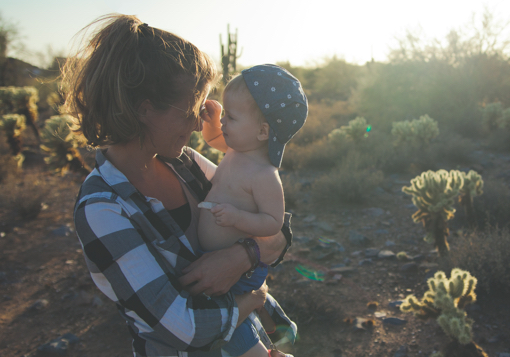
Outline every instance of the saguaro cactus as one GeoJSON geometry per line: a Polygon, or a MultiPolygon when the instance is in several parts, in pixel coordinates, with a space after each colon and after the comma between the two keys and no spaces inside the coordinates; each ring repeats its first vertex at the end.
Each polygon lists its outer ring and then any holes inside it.
{"type": "Polygon", "coordinates": [[[457,354],[451,355],[448,351],[452,349],[456,351],[464,350],[458,356],[486,356],[486,354],[477,346],[472,342],[472,328],[473,320],[468,318],[464,309],[467,304],[472,303],[476,300],[476,295],[474,291],[478,280],[468,272],[458,269],[453,269],[449,280],[443,271],[438,271],[434,276],[427,281],[429,289],[424,295],[422,299],[418,300],[413,294],[406,297],[400,308],[404,312],[411,312],[421,319],[435,318],[445,333],[454,340],[454,343],[449,345],[446,350],[448,356],[457,356],[457,354]],[[466,354],[466,351],[474,351],[478,354],[466,354]]]}
{"type": "Polygon", "coordinates": [[[61,116],[53,116],[46,121],[43,131],[41,133],[42,142],[41,149],[49,153],[49,156],[45,159],[48,164],[55,169],[63,173],[67,172],[68,170],[84,174],[88,174],[91,170],[85,162],[78,150],[80,143],[73,134],[70,128],[72,121],[69,116],[63,115],[61,116]]]}
{"type": "Polygon", "coordinates": [[[238,49],[237,42],[238,35],[237,28],[235,34],[230,32],[230,27],[231,26],[227,25],[227,41],[226,45],[223,44],[222,37],[220,33],[220,39],[221,57],[223,73],[223,81],[225,85],[228,82],[230,75],[236,72],[236,65],[237,59],[241,56],[242,52],[238,55],[237,52],[238,49]]]}
{"type": "Polygon", "coordinates": [[[463,185],[463,176],[459,171],[453,170],[449,172],[445,170],[440,170],[436,172],[432,171],[424,172],[419,176],[411,180],[411,187],[402,187],[402,191],[412,196],[413,203],[419,210],[412,215],[414,222],[422,222],[427,232],[425,240],[431,243],[438,249],[440,256],[444,257],[448,255],[449,247],[447,241],[449,230],[447,226],[447,221],[453,218],[455,210],[453,206],[455,199],[463,185]]]}
{"type": "Polygon", "coordinates": [[[473,198],[482,194],[483,192],[483,182],[482,178],[476,171],[470,170],[467,174],[463,172],[462,173],[464,183],[460,190],[459,203],[464,207],[469,224],[472,228],[475,224],[476,220],[473,204],[473,198]]]}

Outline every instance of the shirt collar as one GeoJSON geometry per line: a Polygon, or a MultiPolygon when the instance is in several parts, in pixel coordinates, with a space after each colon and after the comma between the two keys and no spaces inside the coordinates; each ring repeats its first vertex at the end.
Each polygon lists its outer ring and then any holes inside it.
{"type": "Polygon", "coordinates": [[[127,200],[131,195],[138,192],[138,191],[128,180],[124,174],[120,171],[105,157],[104,153],[106,150],[102,150],[98,149],[96,152],[96,168],[100,175],[104,180],[123,200],[127,200]]]}

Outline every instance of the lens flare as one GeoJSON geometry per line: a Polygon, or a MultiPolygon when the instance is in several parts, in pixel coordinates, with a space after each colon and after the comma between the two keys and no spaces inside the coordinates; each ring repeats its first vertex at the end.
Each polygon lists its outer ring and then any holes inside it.
{"type": "Polygon", "coordinates": [[[316,281],[324,281],[324,272],[320,271],[316,271],[312,269],[310,269],[302,265],[299,265],[295,267],[295,268],[298,273],[309,279],[316,281]]]}

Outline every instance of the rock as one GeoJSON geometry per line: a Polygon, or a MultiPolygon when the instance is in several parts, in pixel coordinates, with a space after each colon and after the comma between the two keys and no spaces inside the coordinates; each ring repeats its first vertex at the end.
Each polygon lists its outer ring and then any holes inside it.
{"type": "Polygon", "coordinates": [[[367,248],[364,253],[365,257],[375,257],[379,254],[380,250],[376,248],[367,248]]]}
{"type": "Polygon", "coordinates": [[[36,356],[65,356],[68,351],[69,345],[79,342],[80,340],[78,337],[70,333],[66,333],[58,338],[38,347],[37,349],[36,356]]]}
{"type": "Polygon", "coordinates": [[[399,270],[405,273],[414,273],[418,271],[418,265],[414,262],[409,262],[411,263],[402,264],[404,265],[400,266],[399,270]]]}
{"type": "Polygon", "coordinates": [[[378,258],[381,259],[388,259],[395,258],[395,253],[389,250],[383,250],[378,253],[378,258]]]}
{"type": "Polygon", "coordinates": [[[359,262],[358,265],[362,266],[366,265],[370,265],[374,262],[371,261],[373,260],[369,258],[368,259],[364,259],[359,262]]]}
{"type": "Polygon", "coordinates": [[[402,319],[393,317],[391,317],[383,319],[383,324],[389,325],[393,325],[398,326],[403,325],[407,323],[407,320],[402,319]]]}
{"type": "Polygon", "coordinates": [[[510,357],[510,353],[508,353],[502,352],[504,353],[500,353],[499,352],[498,357],[510,357]]]}
{"type": "Polygon", "coordinates": [[[383,209],[379,208],[366,208],[368,209],[364,209],[363,212],[368,214],[374,217],[377,217],[382,215],[386,212],[383,209]]]}
{"type": "Polygon", "coordinates": [[[303,219],[302,218],[302,222],[308,223],[316,220],[316,216],[312,214],[313,215],[309,215],[303,219]]]}
{"type": "Polygon", "coordinates": [[[381,318],[386,317],[386,313],[384,312],[376,312],[378,311],[374,312],[374,316],[377,318],[381,318]]]}
{"type": "Polygon", "coordinates": [[[397,245],[392,241],[386,241],[385,244],[385,246],[390,247],[397,245]]]}
{"type": "Polygon", "coordinates": [[[104,303],[101,298],[97,295],[94,295],[93,299],[92,300],[92,305],[95,307],[100,307],[104,305],[104,303]]]}
{"type": "Polygon", "coordinates": [[[408,356],[407,351],[408,353],[408,349],[406,345],[403,345],[395,352],[394,357],[406,357],[408,356]]]}
{"type": "Polygon", "coordinates": [[[29,310],[35,311],[39,311],[43,310],[49,305],[49,301],[45,299],[40,299],[36,301],[31,305],[33,306],[30,306],[29,310]]]}
{"type": "Polygon", "coordinates": [[[369,239],[365,236],[353,230],[349,231],[349,242],[355,245],[364,245],[369,243],[369,239]]]}
{"type": "Polygon", "coordinates": [[[58,236],[68,236],[73,232],[72,228],[67,225],[64,225],[52,231],[51,234],[58,236]]]}
{"type": "Polygon", "coordinates": [[[430,263],[426,262],[419,265],[419,268],[425,270],[433,269],[437,269],[438,268],[438,264],[436,263],[430,263]]]}
{"type": "Polygon", "coordinates": [[[352,252],[351,255],[352,256],[357,256],[361,255],[362,251],[354,251],[356,252],[352,252]]]}
{"type": "Polygon", "coordinates": [[[389,231],[385,229],[378,229],[374,231],[374,234],[381,235],[385,235],[389,234],[389,231]]]}
{"type": "Polygon", "coordinates": [[[325,222],[319,222],[317,225],[319,228],[327,232],[334,232],[335,230],[331,225],[325,222]]]}
{"type": "Polygon", "coordinates": [[[339,243],[334,240],[322,237],[320,237],[319,240],[318,247],[325,249],[329,251],[344,252],[345,248],[339,243]]]}
{"type": "Polygon", "coordinates": [[[293,239],[293,243],[297,243],[304,244],[309,243],[311,240],[312,239],[308,237],[294,236],[293,239]]]}
{"type": "Polygon", "coordinates": [[[329,273],[333,275],[338,274],[347,274],[352,273],[357,271],[358,270],[354,267],[339,267],[337,268],[333,268],[329,270],[329,273]]]}
{"type": "Polygon", "coordinates": [[[398,301],[393,301],[388,303],[388,306],[393,308],[400,309],[400,307],[403,302],[402,300],[396,300],[398,301]]]}
{"type": "Polygon", "coordinates": [[[385,226],[389,227],[391,224],[389,221],[381,221],[380,223],[385,226]]]}
{"type": "Polygon", "coordinates": [[[426,257],[422,254],[418,254],[418,255],[411,257],[412,260],[416,262],[420,262],[424,260],[425,258],[426,257]]]}

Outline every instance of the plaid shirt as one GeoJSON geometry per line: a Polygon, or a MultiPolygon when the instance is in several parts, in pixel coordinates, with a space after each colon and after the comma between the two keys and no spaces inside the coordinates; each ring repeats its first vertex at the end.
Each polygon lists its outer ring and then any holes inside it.
{"type": "MultiPolygon", "coordinates": [[[[229,341],[237,324],[238,310],[233,294],[229,293],[209,300],[203,295],[192,296],[177,282],[182,270],[197,258],[185,235],[166,210],[160,201],[143,196],[105,157],[101,151],[97,150],[95,168],[83,183],[75,207],[74,217],[76,228],[93,281],[106,296],[115,302],[133,337],[133,349],[136,356],[203,356],[203,351],[212,350],[209,356],[224,356],[229,355],[219,347],[229,341]]],[[[203,200],[210,186],[202,171],[210,178],[214,172],[209,161],[192,149],[186,147],[184,155],[168,164],[186,184],[190,192],[196,195],[198,200],[203,200]]],[[[287,317],[274,298],[268,295],[265,306],[277,324],[287,326],[284,338],[293,341],[297,333],[296,325],[287,317]]],[[[249,317],[259,332],[262,327],[253,314],[249,317]]]]}

